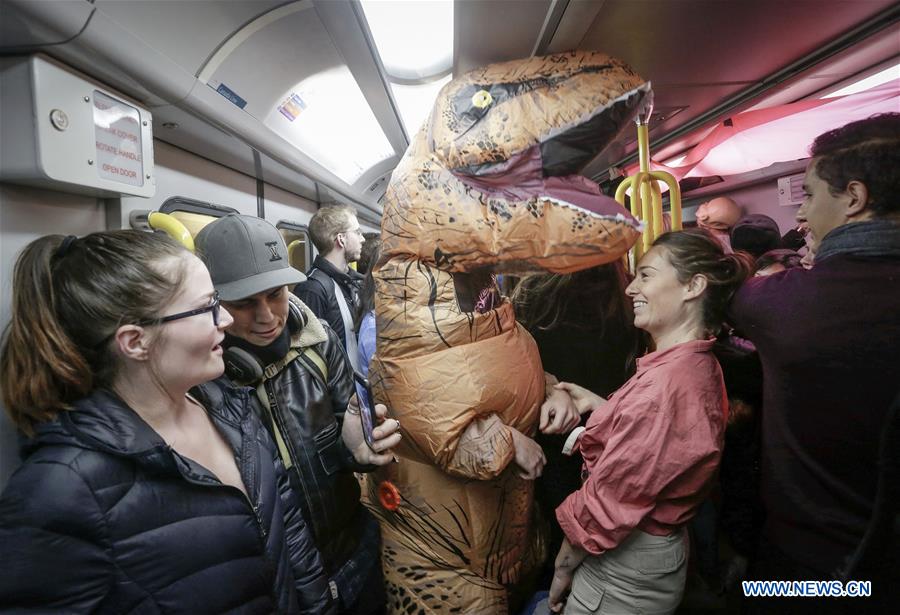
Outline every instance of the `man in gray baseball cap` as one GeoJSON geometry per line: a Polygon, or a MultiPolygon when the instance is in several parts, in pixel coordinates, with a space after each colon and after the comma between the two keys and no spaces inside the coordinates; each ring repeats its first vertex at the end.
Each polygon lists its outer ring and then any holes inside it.
{"type": "Polygon", "coordinates": [[[306,275],[290,266],[284,241],[279,231],[268,222],[257,217],[230,214],[206,226],[197,236],[197,242],[202,245],[202,252],[215,256],[206,262],[221,301],[235,301],[268,289],[295,284],[306,280],[306,275]]]}
{"type": "MultiPolygon", "coordinates": [[[[226,372],[237,384],[255,386],[262,420],[274,438],[307,522],[313,532],[342,613],[371,613],[381,609],[377,596],[383,596],[383,582],[379,563],[380,537],[378,524],[360,503],[360,488],[352,472],[369,471],[394,460],[389,449],[400,441],[399,422],[390,418],[375,428],[373,448],[365,444],[354,388],[353,372],[340,340],[325,322],[318,319],[306,305],[289,293],[288,286],[304,281],[307,276],[290,266],[287,249],[279,231],[266,220],[232,213],[205,226],[195,238],[198,254],[206,263],[223,306],[235,318],[224,340],[226,372]]],[[[375,409],[380,418],[386,416],[386,408],[378,403],[375,409]]]]}

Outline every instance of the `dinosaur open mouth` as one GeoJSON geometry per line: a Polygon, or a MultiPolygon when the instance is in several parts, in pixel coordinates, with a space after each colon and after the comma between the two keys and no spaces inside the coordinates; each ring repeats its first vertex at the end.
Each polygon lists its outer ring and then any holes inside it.
{"type": "Polygon", "coordinates": [[[598,218],[605,218],[630,219],[636,226],[638,223],[623,206],[613,199],[603,194],[596,183],[582,176],[576,175],[546,178],[544,193],[537,195],[540,199],[549,201],[555,204],[584,212],[590,216],[598,218]]]}
{"type": "Polygon", "coordinates": [[[544,176],[564,176],[576,173],[600,153],[616,138],[623,126],[628,125],[644,101],[650,89],[649,83],[644,85],[621,96],[610,103],[605,108],[597,109],[591,116],[569,126],[553,131],[540,143],[544,176]]]}
{"type": "Polygon", "coordinates": [[[596,183],[581,175],[570,175],[545,177],[542,145],[535,145],[505,161],[489,167],[483,165],[476,176],[457,171],[453,174],[464,184],[491,197],[501,198],[507,201],[524,203],[536,199],[576,210],[595,218],[605,218],[626,219],[636,227],[640,224],[625,208],[613,199],[603,194],[596,183]]]}

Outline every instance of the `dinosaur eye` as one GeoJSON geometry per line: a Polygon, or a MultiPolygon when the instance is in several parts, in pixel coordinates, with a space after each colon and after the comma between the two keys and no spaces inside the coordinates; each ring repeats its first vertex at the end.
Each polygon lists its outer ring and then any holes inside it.
{"type": "Polygon", "coordinates": [[[491,94],[486,90],[480,90],[473,95],[472,99],[472,103],[476,108],[483,109],[489,106],[493,101],[491,94]]]}

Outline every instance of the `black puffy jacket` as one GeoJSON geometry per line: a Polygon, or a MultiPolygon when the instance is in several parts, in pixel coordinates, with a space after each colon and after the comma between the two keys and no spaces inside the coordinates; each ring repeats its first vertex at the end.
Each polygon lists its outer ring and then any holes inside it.
{"type": "MultiPolygon", "coordinates": [[[[305,516],[327,569],[345,607],[358,601],[358,577],[365,578],[379,559],[377,541],[363,541],[363,535],[369,525],[376,525],[360,502],[360,488],[353,471],[369,471],[371,467],[358,465],[341,439],[341,424],[349,399],[355,392],[352,369],[340,342],[327,324],[319,320],[305,304],[291,296],[291,349],[300,354],[284,365],[274,364],[265,370],[271,375],[263,384],[265,400],[272,413],[262,413],[266,425],[275,422],[286,449],[281,453],[305,516]],[[312,348],[323,364],[325,372],[302,350],[312,348]]],[[[260,393],[259,382],[245,383],[255,386],[260,393]]]]}
{"type": "Polygon", "coordinates": [[[320,557],[295,503],[267,432],[250,408],[248,392],[217,381],[192,389],[235,454],[248,497],[235,487],[224,485],[207,470],[173,450],[121,400],[109,392],[97,391],[54,420],[40,426],[25,462],[11,478],[0,500],[0,610],[77,613],[323,613],[332,609],[320,557]]]}

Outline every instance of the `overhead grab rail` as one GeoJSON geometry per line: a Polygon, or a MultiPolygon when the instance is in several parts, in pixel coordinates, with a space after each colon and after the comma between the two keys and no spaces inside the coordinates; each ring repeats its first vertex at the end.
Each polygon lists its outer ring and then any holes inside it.
{"type": "Polygon", "coordinates": [[[663,171],[651,171],[649,151],[649,119],[652,113],[652,103],[645,106],[635,119],[638,136],[639,170],[632,176],[625,178],[616,190],[615,199],[624,206],[627,191],[631,188],[630,209],[633,216],[644,223],[644,229],[640,238],[631,250],[631,267],[632,271],[643,254],[647,252],[655,239],[665,231],[665,227],[662,206],[662,194],[658,182],[663,182],[669,187],[671,230],[682,230],[681,196],[678,182],[670,173],[663,171]]]}

